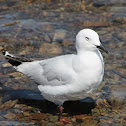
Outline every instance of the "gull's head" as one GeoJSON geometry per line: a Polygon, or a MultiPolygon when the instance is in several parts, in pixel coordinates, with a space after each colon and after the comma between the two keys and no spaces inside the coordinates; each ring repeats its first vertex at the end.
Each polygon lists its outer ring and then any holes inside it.
{"type": "Polygon", "coordinates": [[[76,45],[77,51],[87,51],[85,50],[92,51],[97,51],[95,50],[100,49],[106,52],[107,53],[109,52],[102,46],[100,41],[99,36],[94,30],[90,29],[84,29],[80,31],[79,32],[76,37],[76,45]]]}

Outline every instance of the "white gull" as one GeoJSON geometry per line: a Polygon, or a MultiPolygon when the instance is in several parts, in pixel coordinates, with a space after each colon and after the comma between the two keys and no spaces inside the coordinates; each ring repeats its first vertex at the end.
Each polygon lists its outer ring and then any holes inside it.
{"type": "Polygon", "coordinates": [[[53,58],[42,60],[33,61],[29,59],[22,58],[16,57],[3,50],[3,53],[11,64],[15,67],[16,70],[28,76],[36,82],[38,83],[38,88],[44,98],[60,106],[61,114],[62,112],[62,106],[65,101],[72,100],[77,100],[82,99],[90,95],[95,91],[96,91],[100,84],[103,78],[104,72],[104,65],[103,58],[99,50],[100,49],[108,53],[108,51],[101,45],[100,41],[99,36],[94,30],[88,29],[83,29],[77,34],[76,39],[76,48],[77,52],[76,54],[72,54],[59,56],[53,58]]]}

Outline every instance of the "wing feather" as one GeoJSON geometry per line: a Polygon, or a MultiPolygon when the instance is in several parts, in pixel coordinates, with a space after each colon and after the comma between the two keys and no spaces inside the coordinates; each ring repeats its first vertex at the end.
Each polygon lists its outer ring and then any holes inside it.
{"type": "Polygon", "coordinates": [[[41,65],[43,69],[43,73],[42,75],[50,82],[55,80],[59,81],[59,84],[58,85],[67,83],[71,81],[72,81],[73,78],[72,77],[73,72],[74,72],[72,68],[72,59],[69,55],[66,57],[62,56],[54,58],[53,58],[40,62],[40,66],[41,65]]]}
{"type": "Polygon", "coordinates": [[[73,78],[74,78],[73,75],[75,74],[73,69],[72,66],[72,57],[74,56],[70,55],[66,55],[64,56],[60,56],[44,60],[38,61],[29,62],[25,62],[20,65],[17,67],[15,68],[20,72],[21,72],[26,75],[30,77],[30,78],[36,82],[41,85],[50,85],[55,86],[68,84],[68,83],[72,82],[73,78]]]}

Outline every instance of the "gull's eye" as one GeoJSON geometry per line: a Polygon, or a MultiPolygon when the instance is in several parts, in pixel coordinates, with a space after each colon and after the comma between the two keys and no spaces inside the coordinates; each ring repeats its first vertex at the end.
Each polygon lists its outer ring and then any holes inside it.
{"type": "Polygon", "coordinates": [[[88,41],[90,39],[87,37],[84,38],[88,41]]]}

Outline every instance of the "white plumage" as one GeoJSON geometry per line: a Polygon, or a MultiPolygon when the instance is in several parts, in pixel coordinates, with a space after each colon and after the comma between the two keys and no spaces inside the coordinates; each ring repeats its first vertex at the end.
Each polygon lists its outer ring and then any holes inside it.
{"type": "Polygon", "coordinates": [[[71,100],[75,100],[82,99],[88,96],[95,91],[96,91],[102,80],[104,73],[104,65],[102,56],[98,48],[102,49],[107,52],[101,45],[98,34],[94,31],[90,29],[83,29],[77,34],[76,39],[76,44],[77,54],[71,54],[67,55],[59,56],[53,58],[37,61],[28,62],[24,62],[15,68],[20,72],[28,76],[36,82],[38,83],[38,88],[43,96],[48,100],[53,102],[56,104],[61,105],[65,102],[63,101],[71,100]]]}

